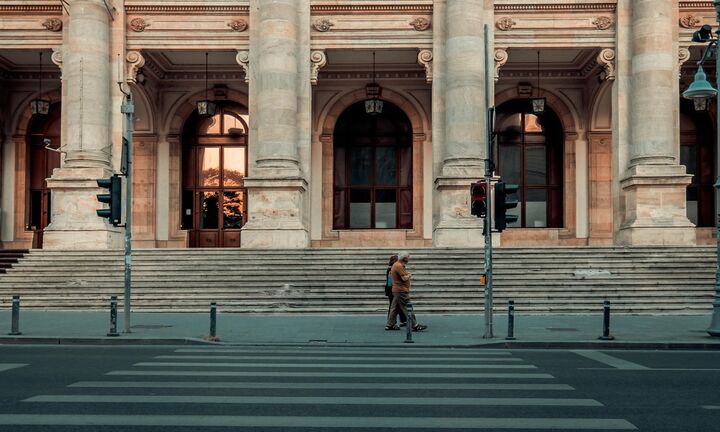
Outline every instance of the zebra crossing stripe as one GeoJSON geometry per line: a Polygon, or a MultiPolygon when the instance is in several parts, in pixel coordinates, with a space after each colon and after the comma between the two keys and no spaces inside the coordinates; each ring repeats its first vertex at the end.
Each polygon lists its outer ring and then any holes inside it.
{"type": "MultiPolygon", "coordinates": [[[[328,360],[375,361],[387,363],[388,356],[376,357],[364,357],[360,358],[356,357],[320,356],[284,356],[280,357],[276,356],[257,356],[235,355],[159,355],[154,357],[156,359],[163,359],[167,360],[184,359],[205,360],[205,359],[228,360],[300,360],[311,361],[328,360]]],[[[453,362],[464,361],[484,362],[488,361],[497,362],[520,362],[524,360],[514,357],[502,357],[498,358],[488,357],[481,358],[471,357],[455,357],[451,359],[453,362]]],[[[448,357],[428,357],[424,356],[414,361],[447,361],[448,357]]]]}
{"type": "MultiPolygon", "coordinates": [[[[315,377],[338,378],[397,378],[397,373],[370,372],[366,373],[360,372],[287,372],[269,371],[265,372],[255,371],[167,371],[163,370],[153,371],[122,371],[110,371],[105,375],[146,376],[192,376],[215,377],[315,377]]],[[[436,373],[432,372],[424,373],[403,372],[403,377],[407,379],[440,378],[477,379],[554,379],[553,375],[542,373],[436,373]]]]}
{"type": "Polygon", "coordinates": [[[113,425],[134,426],[199,427],[272,428],[351,428],[360,425],[367,428],[457,429],[522,429],[547,430],[638,430],[634,425],[623,419],[587,418],[467,418],[445,417],[334,417],[288,416],[228,416],[154,415],[120,415],[36,414],[0,414],[0,425],[42,425],[65,426],[106,426],[113,425]]]}
{"type": "MultiPolygon", "coordinates": [[[[139,367],[237,367],[260,368],[329,368],[374,369],[386,366],[378,364],[354,364],[332,363],[245,363],[239,362],[235,363],[221,362],[140,362],[133,365],[139,367]]],[[[425,365],[412,364],[405,367],[408,369],[515,369],[538,369],[533,365],[512,365],[476,364],[468,365],[464,364],[456,365],[455,364],[425,365]]]]}
{"type": "Polygon", "coordinates": [[[289,354],[294,355],[299,353],[306,354],[339,354],[348,356],[367,355],[393,355],[406,356],[413,355],[424,356],[428,355],[459,356],[476,356],[480,357],[491,356],[510,356],[511,352],[502,350],[476,350],[463,348],[451,349],[420,349],[416,348],[394,349],[375,349],[351,348],[339,350],[328,348],[313,348],[299,347],[291,349],[275,348],[262,349],[252,348],[245,349],[241,348],[179,348],[173,351],[179,353],[238,353],[249,354],[253,353],[264,354],[289,354]]]}
{"type": "MultiPolygon", "coordinates": [[[[394,390],[398,388],[396,383],[380,382],[365,382],[361,383],[353,382],[346,383],[322,382],[287,383],[263,382],[208,382],[186,381],[81,381],[69,385],[69,387],[82,388],[191,388],[214,389],[342,389],[394,390]]],[[[475,384],[429,383],[420,384],[416,383],[403,383],[403,389],[430,390],[511,390],[534,391],[569,391],[575,389],[571,386],[564,384],[523,384],[501,383],[496,384],[480,383],[475,384]]]]}
{"type": "Polygon", "coordinates": [[[0,363],[0,372],[22,367],[27,366],[28,366],[28,364],[10,363],[0,363]]]}

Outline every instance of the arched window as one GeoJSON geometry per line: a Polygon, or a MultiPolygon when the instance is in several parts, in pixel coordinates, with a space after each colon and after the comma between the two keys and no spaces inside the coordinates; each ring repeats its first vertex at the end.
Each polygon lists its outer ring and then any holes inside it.
{"type": "Polygon", "coordinates": [[[333,183],[334,205],[333,229],[412,229],[412,127],[406,114],[396,106],[386,101],[382,114],[373,116],[366,114],[363,101],[350,105],[339,117],[334,130],[334,166],[333,183]]]}
{"type": "Polygon", "coordinates": [[[696,112],[691,101],[681,100],[680,129],[680,163],[686,167],[687,173],[693,175],[691,184],[687,188],[686,196],[687,216],[690,221],[700,227],[711,227],[715,225],[715,194],[713,185],[715,180],[715,156],[714,129],[712,120],[708,112],[696,112]]]}
{"type": "Polygon", "coordinates": [[[247,219],[246,192],[244,186],[244,179],[247,174],[247,141],[248,117],[243,108],[230,103],[220,104],[215,116],[203,119],[195,114],[186,122],[183,139],[183,183],[182,228],[189,231],[190,247],[240,247],[240,230],[247,219]]]}
{"type": "Polygon", "coordinates": [[[530,228],[563,227],[563,136],[561,124],[556,114],[546,107],[545,113],[539,116],[532,113],[529,100],[521,99],[507,102],[498,107],[496,126],[498,133],[497,170],[504,182],[518,185],[518,208],[507,212],[519,216],[518,221],[508,227],[525,227],[530,228]]]}

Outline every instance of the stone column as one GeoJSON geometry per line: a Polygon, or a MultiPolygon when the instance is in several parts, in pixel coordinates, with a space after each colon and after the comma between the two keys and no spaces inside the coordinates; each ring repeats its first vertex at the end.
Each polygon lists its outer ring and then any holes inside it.
{"type": "Polygon", "coordinates": [[[630,4],[631,19],[630,42],[631,54],[629,115],[631,131],[628,151],[629,163],[620,185],[624,196],[624,208],[623,221],[618,234],[620,244],[637,245],[689,245],[695,243],[695,232],[686,215],[686,187],[691,181],[691,177],[678,162],[678,139],[677,130],[679,98],[677,88],[678,53],[676,19],[677,1],[632,0],[630,4]]]}
{"type": "Polygon", "coordinates": [[[309,232],[306,225],[305,208],[307,185],[300,157],[301,143],[309,143],[309,128],[303,125],[304,119],[308,116],[310,101],[305,93],[309,90],[310,71],[309,20],[310,0],[251,0],[250,66],[250,94],[254,99],[251,103],[250,117],[254,119],[257,134],[254,160],[251,164],[249,176],[244,180],[248,193],[248,223],[243,227],[241,246],[251,248],[302,248],[309,246],[309,232]]]}
{"type": "Polygon", "coordinates": [[[492,14],[492,8],[487,9],[484,0],[453,0],[434,2],[434,39],[433,46],[434,62],[433,97],[433,130],[436,149],[434,155],[440,163],[436,165],[435,194],[436,223],[434,229],[433,241],[435,246],[477,246],[483,244],[481,220],[470,215],[469,194],[469,184],[484,177],[483,159],[485,152],[486,133],[485,122],[486,111],[485,96],[485,48],[484,27],[487,13],[492,14]]]}
{"type": "Polygon", "coordinates": [[[47,185],[52,191],[52,222],[45,230],[44,247],[50,249],[112,248],[121,246],[120,229],[113,227],[96,215],[96,209],[101,207],[95,196],[103,190],[96,185],[96,179],[112,176],[110,128],[111,88],[113,84],[110,63],[110,14],[103,0],[70,0],[68,23],[63,46],[63,77],[65,84],[62,125],[64,141],[62,145],[65,155],[63,166],[55,170],[47,185]]]}

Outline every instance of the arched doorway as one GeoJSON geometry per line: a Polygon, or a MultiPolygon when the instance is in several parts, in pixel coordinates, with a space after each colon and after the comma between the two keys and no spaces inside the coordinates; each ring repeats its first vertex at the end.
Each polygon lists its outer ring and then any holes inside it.
{"type": "Polygon", "coordinates": [[[696,112],[691,101],[683,99],[681,103],[680,126],[680,163],[686,167],[687,173],[693,175],[691,183],[687,186],[686,198],[687,218],[699,227],[713,227],[715,223],[715,192],[713,187],[715,180],[715,131],[712,119],[708,112],[696,112]]]}
{"type": "Polygon", "coordinates": [[[333,229],[412,229],[412,213],[413,191],[412,184],[412,126],[406,114],[395,105],[385,100],[382,115],[367,115],[363,100],[348,107],[337,120],[333,135],[333,229]]]}
{"type": "Polygon", "coordinates": [[[46,179],[51,177],[54,169],[60,167],[61,159],[59,151],[61,131],[61,107],[59,102],[51,105],[48,115],[35,115],[30,120],[27,136],[27,183],[25,212],[26,218],[26,229],[33,232],[32,248],[42,248],[43,242],[43,230],[51,223],[51,193],[47,186],[46,179]]]}
{"type": "Polygon", "coordinates": [[[496,128],[498,132],[497,169],[504,182],[515,184],[519,186],[517,197],[519,203],[517,208],[507,212],[519,216],[518,221],[508,227],[539,228],[558,228],[563,226],[563,151],[564,144],[562,126],[558,117],[548,106],[542,115],[532,114],[530,99],[516,99],[504,103],[498,107],[497,113],[496,128]]]}
{"type": "Polygon", "coordinates": [[[229,102],[219,104],[215,117],[203,118],[194,113],[186,123],[183,135],[183,160],[182,229],[188,230],[190,247],[240,247],[241,229],[247,219],[246,191],[244,187],[244,179],[247,174],[247,142],[248,118],[246,110],[239,105],[229,102]]]}

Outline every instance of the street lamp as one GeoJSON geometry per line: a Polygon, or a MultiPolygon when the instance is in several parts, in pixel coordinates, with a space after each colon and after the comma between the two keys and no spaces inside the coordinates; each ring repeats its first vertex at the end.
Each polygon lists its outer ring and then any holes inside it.
{"type": "MultiPolygon", "coordinates": [[[[720,98],[718,98],[718,111],[716,115],[716,155],[717,159],[716,172],[716,181],[714,185],[716,192],[716,236],[717,256],[715,287],[712,321],[707,331],[712,337],[720,337],[720,175],[720,130],[720,98]]],[[[720,33],[720,28],[716,33],[717,37],[709,43],[707,48],[698,64],[698,69],[693,82],[683,94],[685,98],[696,100],[717,97],[718,91],[709,83],[703,70],[702,66],[714,47],[716,56],[716,85],[720,89],[720,47],[718,40],[720,33]]],[[[699,42],[706,41],[712,38],[710,29],[704,26],[693,37],[693,41],[699,42]]],[[[716,19],[720,25],[720,0],[713,1],[716,12],[716,19]]]]}

